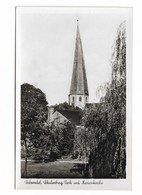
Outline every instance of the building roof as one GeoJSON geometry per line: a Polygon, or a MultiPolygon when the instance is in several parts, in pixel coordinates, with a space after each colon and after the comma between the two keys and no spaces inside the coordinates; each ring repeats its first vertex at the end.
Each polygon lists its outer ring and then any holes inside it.
{"type": "Polygon", "coordinates": [[[65,117],[71,122],[72,122],[77,125],[81,124],[80,123],[81,118],[81,114],[80,111],[76,111],[64,110],[56,110],[58,109],[54,110],[57,111],[63,115],[65,117]]]}
{"type": "Polygon", "coordinates": [[[85,64],[84,59],[82,45],[79,29],[79,25],[77,23],[77,28],[76,39],[75,48],[74,61],[72,77],[70,92],[70,95],[89,95],[87,80],[86,72],[85,68],[85,64]]]}

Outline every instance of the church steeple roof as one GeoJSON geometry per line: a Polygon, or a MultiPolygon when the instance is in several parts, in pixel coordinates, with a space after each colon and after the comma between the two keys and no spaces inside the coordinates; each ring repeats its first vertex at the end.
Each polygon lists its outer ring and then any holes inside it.
{"type": "Polygon", "coordinates": [[[70,95],[89,95],[87,80],[86,72],[85,68],[85,64],[84,59],[82,45],[79,29],[79,23],[77,19],[77,27],[76,38],[75,49],[74,60],[73,69],[71,85],[70,91],[70,95]]]}

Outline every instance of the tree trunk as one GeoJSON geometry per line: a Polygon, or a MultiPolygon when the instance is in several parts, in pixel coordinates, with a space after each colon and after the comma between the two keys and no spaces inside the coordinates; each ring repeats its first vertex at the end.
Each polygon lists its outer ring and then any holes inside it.
{"type": "Polygon", "coordinates": [[[93,166],[92,163],[89,167],[89,176],[91,179],[94,175],[93,174],[93,166]]]}
{"type": "Polygon", "coordinates": [[[24,174],[27,179],[27,161],[28,153],[27,144],[26,140],[24,140],[25,146],[25,154],[26,152],[25,157],[25,167],[24,174]]]}

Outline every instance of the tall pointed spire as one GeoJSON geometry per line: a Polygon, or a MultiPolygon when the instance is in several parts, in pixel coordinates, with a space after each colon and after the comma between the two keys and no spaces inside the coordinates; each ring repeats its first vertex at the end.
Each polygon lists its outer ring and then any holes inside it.
{"type": "Polygon", "coordinates": [[[74,61],[72,77],[70,92],[69,96],[71,97],[71,96],[75,97],[72,100],[74,99],[74,103],[71,101],[71,98],[69,99],[69,103],[79,107],[84,107],[86,103],[88,100],[89,93],[88,88],[86,72],[85,68],[85,64],[84,60],[82,44],[79,29],[79,22],[77,19],[77,26],[76,39],[75,48],[74,61]],[[79,103],[83,106],[79,106],[77,102],[75,102],[75,99],[75,98],[80,97],[80,99],[84,102],[79,101],[79,103]],[[82,100],[85,98],[85,101],[82,100]],[[81,97],[82,96],[84,97],[81,97]]]}

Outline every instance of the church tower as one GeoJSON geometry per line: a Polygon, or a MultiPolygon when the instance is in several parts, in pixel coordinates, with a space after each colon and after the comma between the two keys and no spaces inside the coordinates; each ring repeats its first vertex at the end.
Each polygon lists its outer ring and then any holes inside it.
{"type": "Polygon", "coordinates": [[[89,98],[89,94],[87,80],[86,72],[85,68],[85,64],[84,60],[82,44],[79,29],[79,23],[77,19],[77,27],[76,38],[75,49],[74,60],[73,69],[71,85],[70,89],[69,98],[69,104],[75,106],[79,107],[83,109],[85,106],[87,102],[88,104],[89,98]]]}

